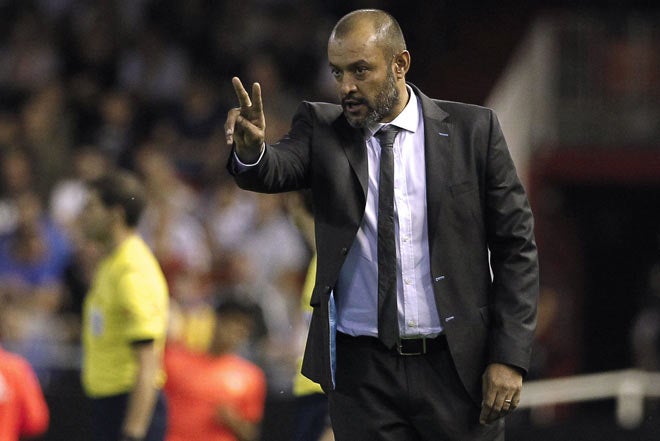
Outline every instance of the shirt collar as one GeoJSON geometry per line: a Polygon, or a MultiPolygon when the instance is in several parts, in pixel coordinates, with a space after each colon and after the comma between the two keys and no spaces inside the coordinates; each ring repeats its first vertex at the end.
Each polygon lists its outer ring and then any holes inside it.
{"type": "Polygon", "coordinates": [[[418,99],[410,86],[406,85],[409,94],[409,98],[408,102],[402,111],[394,120],[389,123],[376,123],[367,127],[366,129],[367,133],[367,138],[371,137],[375,133],[384,126],[390,124],[413,133],[417,130],[420,116],[420,113],[418,105],[418,99]]]}

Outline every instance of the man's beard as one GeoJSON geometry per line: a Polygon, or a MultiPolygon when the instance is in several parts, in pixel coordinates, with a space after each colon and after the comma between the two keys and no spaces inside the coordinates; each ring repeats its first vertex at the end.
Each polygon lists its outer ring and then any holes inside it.
{"type": "MultiPolygon", "coordinates": [[[[379,122],[386,116],[390,114],[395,106],[399,101],[400,94],[396,86],[396,81],[392,72],[388,70],[388,72],[384,86],[378,93],[375,99],[373,107],[365,99],[357,100],[368,106],[367,115],[362,119],[358,119],[353,117],[346,112],[344,112],[349,123],[352,127],[359,128],[363,128],[379,122]]],[[[345,98],[350,98],[350,96],[345,98]]]]}

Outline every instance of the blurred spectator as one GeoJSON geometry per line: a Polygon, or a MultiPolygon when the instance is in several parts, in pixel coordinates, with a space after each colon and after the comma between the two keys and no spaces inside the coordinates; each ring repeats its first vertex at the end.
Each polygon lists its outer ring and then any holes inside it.
{"type": "Polygon", "coordinates": [[[10,233],[0,238],[0,277],[3,281],[3,293],[18,302],[32,302],[31,294],[33,290],[45,299],[34,302],[52,312],[60,303],[62,295],[61,277],[70,255],[70,245],[62,232],[44,213],[40,199],[35,193],[26,192],[16,198],[17,216],[16,228],[10,233]]]}
{"type": "Polygon", "coordinates": [[[152,144],[144,144],[136,155],[136,167],[143,177],[148,196],[148,203],[139,226],[139,231],[153,250],[170,282],[176,277],[179,272],[186,273],[190,272],[202,275],[209,271],[211,255],[202,224],[195,216],[198,197],[192,188],[179,178],[171,160],[159,147],[152,144]]]}
{"type": "Polygon", "coordinates": [[[53,343],[70,341],[74,325],[58,313],[66,299],[66,292],[64,284],[64,273],[71,256],[70,244],[64,234],[45,214],[39,197],[33,192],[25,192],[15,198],[17,217],[15,229],[11,232],[0,237],[0,302],[7,311],[12,311],[6,317],[12,324],[5,337],[13,342],[17,351],[23,354],[38,370],[47,368],[53,349],[53,343]]]}
{"type": "Polygon", "coordinates": [[[133,45],[122,49],[118,62],[118,80],[121,87],[154,104],[172,104],[177,100],[181,99],[190,69],[188,57],[185,51],[156,28],[152,27],[144,30],[133,39],[133,45]]]}
{"type": "Polygon", "coordinates": [[[296,94],[289,90],[286,83],[283,79],[280,70],[284,68],[274,60],[274,56],[269,52],[261,52],[253,55],[248,61],[245,70],[253,81],[259,81],[263,93],[267,100],[264,104],[265,108],[265,113],[268,123],[266,138],[266,143],[273,143],[282,138],[288,130],[294,113],[298,105],[299,101],[296,94]]]}
{"type": "Polygon", "coordinates": [[[168,341],[172,344],[184,347],[193,352],[203,352],[208,350],[212,340],[215,327],[215,316],[213,308],[209,302],[183,303],[176,298],[172,298],[170,302],[170,309],[168,329],[168,341]]]}
{"type": "Polygon", "coordinates": [[[25,150],[15,147],[7,147],[2,153],[0,168],[0,235],[11,232],[15,229],[18,217],[16,203],[16,197],[23,193],[32,189],[33,185],[33,172],[30,159],[25,150]]]}
{"type": "Polygon", "coordinates": [[[227,293],[258,305],[263,317],[262,330],[263,337],[254,343],[254,352],[253,360],[265,370],[268,380],[269,389],[276,393],[290,392],[291,387],[291,381],[297,367],[296,362],[299,354],[297,341],[299,341],[302,330],[297,305],[292,305],[294,297],[299,298],[300,286],[293,287],[289,286],[287,291],[275,285],[268,284],[259,278],[255,276],[256,268],[253,261],[245,254],[239,251],[234,253],[229,253],[215,264],[223,266],[217,272],[222,274],[218,289],[220,297],[225,297],[227,293]]]}
{"type": "Polygon", "coordinates": [[[282,195],[256,195],[257,207],[255,222],[250,233],[242,243],[236,265],[244,259],[242,265],[243,283],[247,282],[253,287],[246,291],[256,293],[256,300],[263,310],[268,330],[267,358],[271,367],[269,379],[274,386],[289,391],[292,374],[296,368],[296,361],[299,354],[297,345],[290,342],[300,342],[306,331],[302,325],[300,314],[300,295],[310,253],[300,233],[285,213],[282,203],[283,199],[282,195]]]}
{"type": "Polygon", "coordinates": [[[50,194],[50,212],[54,221],[72,237],[79,232],[76,223],[84,208],[87,198],[89,184],[111,170],[113,164],[95,145],[84,145],[77,149],[70,160],[72,165],[72,173],[56,183],[50,194]]]}
{"type": "MultiPolygon", "coordinates": [[[[255,221],[252,232],[241,246],[242,251],[253,264],[254,270],[251,276],[266,284],[277,285],[285,279],[289,273],[294,273],[299,276],[304,275],[309,258],[309,250],[304,242],[300,233],[287,217],[282,204],[283,199],[281,195],[270,196],[255,194],[257,205],[255,221]]],[[[297,311],[299,294],[296,294],[295,308],[297,311]]]]}
{"type": "Polygon", "coordinates": [[[256,215],[257,203],[252,194],[240,191],[230,181],[224,181],[210,188],[206,197],[202,202],[203,219],[215,253],[218,258],[224,253],[233,252],[241,248],[242,244],[253,231],[256,215]]]}
{"type": "Polygon", "coordinates": [[[0,85],[9,85],[24,91],[30,91],[46,85],[58,75],[61,65],[51,28],[49,28],[40,15],[30,11],[25,11],[14,21],[9,39],[0,48],[0,57],[3,61],[0,65],[0,85]]]}
{"type": "Polygon", "coordinates": [[[0,151],[19,145],[20,133],[20,126],[18,117],[15,111],[3,108],[0,112],[0,151]]]}
{"type": "Polygon", "coordinates": [[[100,99],[100,122],[95,134],[93,141],[98,147],[114,164],[129,168],[132,164],[132,150],[137,140],[136,126],[136,116],[135,112],[136,104],[129,94],[121,90],[114,90],[105,93],[100,99]]]}
{"type": "Polygon", "coordinates": [[[71,145],[73,140],[72,119],[67,109],[64,85],[59,82],[52,82],[33,92],[22,106],[20,115],[23,140],[33,160],[35,186],[42,197],[46,197],[55,182],[65,175],[68,170],[71,145]]]}
{"type": "Polygon", "coordinates": [[[207,440],[238,441],[255,441],[259,439],[259,424],[263,416],[266,392],[266,379],[260,368],[238,355],[242,346],[248,342],[255,326],[250,306],[234,300],[227,300],[216,308],[215,332],[208,352],[194,352],[178,344],[168,345],[165,358],[168,379],[165,387],[170,407],[170,416],[167,441],[207,440]]]}
{"type": "Polygon", "coordinates": [[[269,339],[281,343],[295,352],[295,348],[286,343],[295,339],[300,329],[300,316],[299,312],[301,288],[309,260],[309,251],[299,231],[288,217],[284,209],[282,195],[270,196],[255,194],[256,207],[254,219],[250,231],[245,235],[238,251],[229,256],[227,264],[228,286],[251,287],[242,291],[251,293],[264,312],[269,331],[269,339]]]}
{"type": "Polygon", "coordinates": [[[177,131],[185,138],[198,141],[202,141],[211,137],[217,130],[222,128],[226,114],[226,109],[221,105],[215,83],[208,73],[199,72],[188,81],[180,104],[174,109],[173,118],[177,131]]]}
{"type": "Polygon", "coordinates": [[[300,294],[309,254],[301,235],[286,215],[279,197],[269,199],[259,195],[251,195],[247,198],[228,187],[218,186],[214,198],[216,204],[205,217],[215,248],[214,274],[220,293],[227,292],[238,293],[258,305],[263,314],[266,336],[258,350],[259,363],[266,372],[270,389],[278,393],[290,391],[292,379],[297,367],[300,343],[304,337],[305,330],[300,317],[300,294]]]}
{"type": "MultiPolygon", "coordinates": [[[[49,411],[40,385],[29,363],[22,357],[4,350],[0,344],[0,439],[4,441],[18,441],[27,437],[37,436],[42,434],[47,430],[49,422],[49,411]]],[[[5,311],[0,310],[0,343],[2,338],[5,311]]]]}
{"type": "Polygon", "coordinates": [[[214,324],[214,316],[212,304],[212,296],[215,286],[210,279],[199,274],[190,271],[186,272],[177,272],[170,282],[170,312],[168,330],[168,340],[179,344],[193,351],[204,351],[208,349],[213,336],[214,324]]]}
{"type": "Polygon", "coordinates": [[[209,74],[200,72],[195,75],[187,82],[181,102],[175,106],[169,118],[179,141],[169,149],[167,153],[172,159],[179,174],[188,182],[199,188],[205,186],[217,173],[218,166],[225,161],[218,146],[224,136],[223,131],[224,118],[226,114],[226,106],[222,104],[215,84],[209,74]]]}
{"type": "MultiPolygon", "coordinates": [[[[118,37],[132,21],[125,15],[120,14],[121,4],[128,3],[124,1],[109,2],[105,1],[80,2],[73,0],[64,0],[60,2],[62,11],[58,18],[63,30],[64,44],[67,49],[62,55],[66,62],[69,75],[73,77],[91,77],[100,87],[109,88],[116,83],[116,62],[120,46],[124,40],[118,37]]],[[[134,0],[132,3],[139,8],[142,1],[134,0]]],[[[45,0],[42,4],[49,3],[54,4],[45,0]]],[[[71,92],[76,92],[75,88],[71,92]]]]}

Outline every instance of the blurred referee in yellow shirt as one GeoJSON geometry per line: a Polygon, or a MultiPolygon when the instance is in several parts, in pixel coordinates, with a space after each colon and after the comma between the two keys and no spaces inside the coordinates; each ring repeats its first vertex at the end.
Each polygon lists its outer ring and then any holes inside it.
{"type": "Polygon", "coordinates": [[[165,380],[162,361],[166,332],[168,304],[168,290],[163,273],[154,255],[136,232],[136,227],[146,202],[144,190],[138,179],[130,174],[121,172],[111,174],[96,181],[89,187],[89,199],[82,218],[82,227],[86,237],[101,246],[103,256],[97,268],[84,304],[83,319],[83,359],[82,380],[85,391],[92,401],[92,433],[94,441],[163,441],[165,434],[167,414],[165,399],[161,390],[165,380]]]}

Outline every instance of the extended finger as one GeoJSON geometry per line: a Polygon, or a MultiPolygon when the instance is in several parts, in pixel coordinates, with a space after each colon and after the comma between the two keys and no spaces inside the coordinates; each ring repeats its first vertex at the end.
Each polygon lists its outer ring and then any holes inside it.
{"type": "Polygon", "coordinates": [[[247,92],[243,86],[242,83],[238,77],[232,77],[232,83],[240,105],[241,110],[245,110],[252,105],[250,98],[247,92]]]}
{"type": "Polygon", "coordinates": [[[262,98],[261,93],[261,88],[259,83],[255,82],[252,87],[252,107],[254,111],[259,113],[263,112],[262,98]]]}

